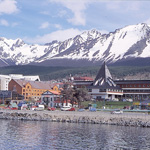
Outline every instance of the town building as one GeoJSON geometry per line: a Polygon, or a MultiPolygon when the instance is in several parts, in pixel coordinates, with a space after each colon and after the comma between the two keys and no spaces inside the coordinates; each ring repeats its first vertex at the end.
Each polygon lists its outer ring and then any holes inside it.
{"type": "Polygon", "coordinates": [[[8,90],[8,85],[12,78],[13,79],[21,79],[33,81],[40,81],[40,79],[38,75],[32,76],[24,76],[21,74],[10,74],[8,75],[0,75],[0,90],[8,90]]]}
{"type": "Polygon", "coordinates": [[[7,91],[1,90],[0,93],[0,104],[7,104],[11,102],[12,101],[19,102],[17,101],[24,100],[24,96],[19,94],[14,91],[10,91],[6,90],[7,91]]]}
{"type": "Polygon", "coordinates": [[[49,91],[45,91],[47,92],[42,93],[41,98],[41,104],[44,104],[48,106],[49,107],[55,107],[55,101],[60,98],[60,92],[55,91],[51,90],[49,91]]]}
{"type": "Polygon", "coordinates": [[[37,101],[41,99],[41,94],[47,91],[47,90],[51,90],[52,86],[51,88],[51,83],[49,82],[35,81],[31,81],[16,79],[12,79],[9,83],[8,89],[11,91],[14,91],[18,93],[19,94],[23,95],[25,100],[32,100],[37,101]]]}
{"type": "Polygon", "coordinates": [[[123,92],[123,97],[121,98],[127,100],[140,101],[149,100],[150,98],[150,80],[116,80],[115,83],[122,88],[123,92]]]}
{"type": "Polygon", "coordinates": [[[107,66],[106,66],[105,62],[104,62],[97,75],[95,79],[91,85],[87,87],[88,89],[89,94],[91,95],[93,99],[100,100],[117,100],[121,99],[121,97],[123,94],[123,90],[114,82],[110,73],[107,66]]]}
{"type": "Polygon", "coordinates": [[[94,78],[88,77],[80,76],[78,77],[72,77],[73,86],[76,88],[81,88],[89,86],[91,83],[92,85],[93,79],[94,78]]]}

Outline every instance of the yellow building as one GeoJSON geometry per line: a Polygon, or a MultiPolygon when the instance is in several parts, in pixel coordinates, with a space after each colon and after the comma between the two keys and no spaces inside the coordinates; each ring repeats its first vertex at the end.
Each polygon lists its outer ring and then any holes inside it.
{"type": "Polygon", "coordinates": [[[9,90],[11,91],[15,91],[19,94],[23,95],[25,100],[32,100],[36,101],[40,100],[41,96],[41,94],[48,90],[51,90],[51,84],[50,82],[34,81],[20,80],[12,79],[9,83],[9,90]]]}

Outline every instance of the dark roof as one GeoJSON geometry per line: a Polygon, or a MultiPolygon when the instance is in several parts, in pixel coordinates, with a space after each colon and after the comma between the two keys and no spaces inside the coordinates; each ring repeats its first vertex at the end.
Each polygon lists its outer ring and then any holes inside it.
{"type": "Polygon", "coordinates": [[[116,84],[115,84],[109,71],[107,66],[106,66],[105,62],[104,62],[97,75],[93,83],[92,82],[92,86],[105,86],[109,88],[112,87],[116,87],[116,84]]]}
{"type": "Polygon", "coordinates": [[[113,82],[117,83],[115,84],[150,84],[150,80],[117,80],[113,82]]]}
{"type": "Polygon", "coordinates": [[[116,89],[120,90],[122,89],[118,86],[110,86],[110,85],[106,83],[106,84],[101,85],[103,86],[91,86],[93,85],[89,86],[88,85],[88,89],[116,89]]]}

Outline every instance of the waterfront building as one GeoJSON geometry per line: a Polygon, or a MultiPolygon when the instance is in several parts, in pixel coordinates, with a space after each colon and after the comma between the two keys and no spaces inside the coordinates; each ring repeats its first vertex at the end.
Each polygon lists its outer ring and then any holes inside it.
{"type": "Polygon", "coordinates": [[[116,80],[115,83],[123,89],[123,96],[122,98],[126,100],[130,100],[130,99],[134,101],[141,101],[150,99],[150,80],[116,80]]]}
{"type": "Polygon", "coordinates": [[[32,76],[24,76],[21,74],[10,74],[8,75],[0,75],[0,90],[8,90],[8,85],[12,78],[13,79],[21,79],[33,81],[40,81],[40,79],[38,75],[32,76]]]}
{"type": "Polygon", "coordinates": [[[80,76],[82,77],[72,77],[73,86],[76,88],[80,88],[87,87],[91,84],[92,84],[93,80],[93,78],[89,77],[84,77],[80,76]]]}
{"type": "Polygon", "coordinates": [[[41,104],[44,104],[48,106],[49,107],[55,107],[55,101],[60,98],[60,93],[56,91],[50,90],[51,91],[47,91],[41,94],[41,104]]]}
{"type": "Polygon", "coordinates": [[[87,87],[88,89],[89,94],[91,95],[93,99],[100,100],[117,100],[121,99],[121,97],[123,94],[123,90],[118,86],[116,84],[113,80],[111,75],[109,71],[107,66],[106,66],[105,62],[104,62],[97,75],[95,79],[91,85],[87,87]]]}
{"type": "Polygon", "coordinates": [[[104,63],[98,73],[94,81],[88,79],[90,79],[88,76],[87,80],[85,77],[81,78],[82,77],[74,78],[73,83],[74,87],[79,88],[84,87],[82,86],[87,87],[88,90],[90,95],[95,99],[104,99],[113,100],[117,99],[125,101],[137,101],[141,102],[150,99],[150,80],[113,80],[108,68],[105,63],[104,63]]]}
{"type": "Polygon", "coordinates": [[[23,95],[25,100],[32,100],[37,101],[41,99],[41,94],[48,90],[51,90],[51,84],[50,82],[34,81],[21,80],[17,79],[12,79],[9,83],[8,89],[11,91],[14,91],[18,93],[19,94],[23,95]]]}

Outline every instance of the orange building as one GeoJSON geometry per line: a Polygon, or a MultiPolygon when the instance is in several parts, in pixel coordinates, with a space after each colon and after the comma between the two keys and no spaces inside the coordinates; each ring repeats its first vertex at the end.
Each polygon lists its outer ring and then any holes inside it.
{"type": "Polygon", "coordinates": [[[64,83],[54,83],[52,86],[52,90],[57,92],[61,92],[61,91],[63,88],[64,83]]]}
{"type": "Polygon", "coordinates": [[[9,85],[8,89],[11,91],[15,91],[19,94],[23,95],[25,100],[33,100],[37,101],[40,100],[41,96],[41,94],[48,90],[51,90],[52,88],[50,82],[34,81],[20,80],[16,79],[12,79],[9,83],[9,85]]]}

